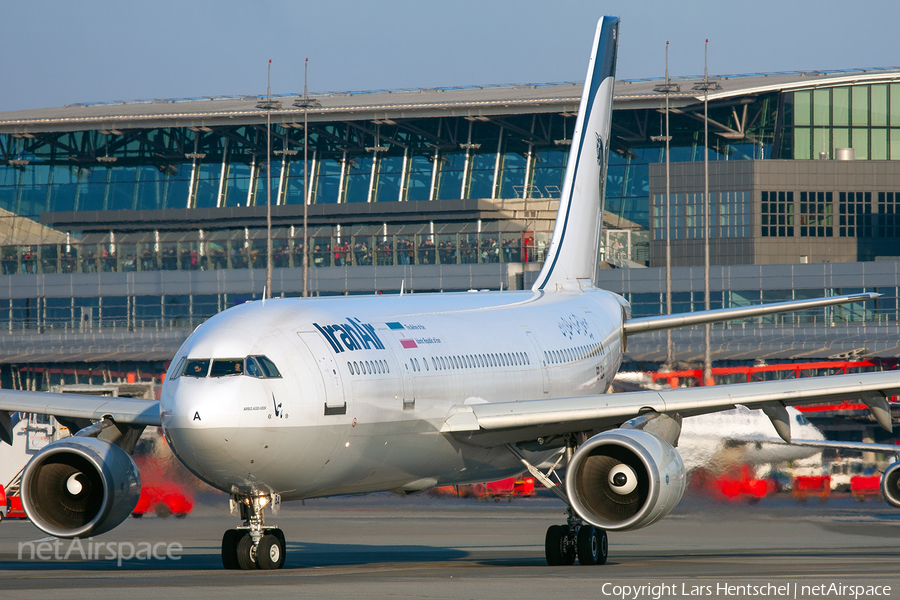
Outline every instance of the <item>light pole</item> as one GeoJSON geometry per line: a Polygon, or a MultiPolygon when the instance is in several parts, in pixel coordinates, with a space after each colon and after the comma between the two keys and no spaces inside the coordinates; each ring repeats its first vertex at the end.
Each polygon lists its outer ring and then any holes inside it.
{"type": "Polygon", "coordinates": [[[266,111],[267,135],[267,159],[266,182],[266,200],[267,238],[266,281],[264,295],[264,299],[272,296],[272,274],[273,270],[272,243],[272,234],[271,229],[272,225],[271,212],[271,110],[281,108],[281,103],[271,101],[271,60],[270,58],[268,66],[267,94],[265,102],[259,102],[255,107],[266,111]]]}
{"type": "MultiPolygon", "coordinates": [[[[665,84],[654,87],[654,91],[665,94],[665,133],[662,137],[665,141],[666,186],[665,205],[665,226],[664,231],[666,247],[665,257],[666,261],[666,314],[672,314],[672,289],[671,266],[670,217],[670,145],[671,137],[669,127],[669,96],[671,92],[680,93],[680,85],[670,83],[668,65],[668,54],[669,44],[667,40],[666,48],[665,84]]],[[[674,362],[674,347],[671,329],[666,329],[666,365],[671,368],[674,362]]],[[[659,140],[655,136],[653,140],[659,140]]]]}
{"type": "MultiPolygon", "coordinates": [[[[708,140],[708,95],[710,90],[717,90],[722,89],[717,82],[708,80],[708,38],[705,43],[704,54],[704,81],[695,85],[692,89],[704,92],[704,235],[704,302],[705,310],[710,310],[710,249],[709,245],[710,229],[710,208],[709,187],[708,154],[709,147],[708,140]]],[[[712,383],[711,370],[711,345],[710,338],[711,326],[708,322],[705,326],[705,334],[703,380],[703,386],[712,383]]]]}
{"type": "Polygon", "coordinates": [[[308,99],[308,58],[305,59],[304,80],[304,97],[293,104],[296,107],[303,108],[304,116],[304,187],[303,210],[303,250],[302,273],[303,284],[302,297],[308,297],[308,290],[309,253],[308,236],[308,202],[309,198],[308,187],[308,112],[310,107],[316,107],[320,106],[319,101],[308,99]]]}

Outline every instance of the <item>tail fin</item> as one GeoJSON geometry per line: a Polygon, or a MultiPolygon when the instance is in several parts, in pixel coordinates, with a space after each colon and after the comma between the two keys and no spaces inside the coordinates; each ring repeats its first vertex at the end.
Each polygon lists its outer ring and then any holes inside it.
{"type": "Polygon", "coordinates": [[[598,23],[593,43],[592,52],[575,128],[553,237],[542,269],[532,289],[537,290],[554,290],[564,282],[585,279],[594,281],[598,258],[603,209],[616,62],[618,17],[602,17],[598,23]]]}

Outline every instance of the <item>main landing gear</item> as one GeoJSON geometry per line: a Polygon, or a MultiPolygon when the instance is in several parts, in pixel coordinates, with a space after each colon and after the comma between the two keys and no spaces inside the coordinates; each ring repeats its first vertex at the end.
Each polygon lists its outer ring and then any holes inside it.
{"type": "Polygon", "coordinates": [[[573,510],[569,507],[569,516],[567,525],[553,525],[547,531],[545,539],[545,555],[549,566],[573,565],[577,557],[580,565],[601,565],[607,563],[608,553],[608,537],[606,531],[584,523],[575,515],[573,510]]]}
{"type": "Polygon", "coordinates": [[[260,570],[280,569],[284,565],[286,554],[286,545],[284,533],[276,527],[265,527],[263,508],[272,500],[273,513],[277,513],[281,498],[276,494],[269,495],[247,496],[233,495],[231,500],[233,512],[239,507],[241,517],[244,521],[243,525],[235,529],[228,529],[223,536],[221,550],[222,562],[225,569],[260,570]]]}
{"type": "MultiPolygon", "coordinates": [[[[567,504],[567,525],[552,525],[547,531],[545,538],[545,555],[549,566],[573,565],[577,557],[580,565],[604,565],[608,560],[608,537],[606,531],[584,523],[571,506],[561,483],[557,484],[533,465],[512,445],[507,445],[508,449],[516,456],[537,480],[567,504]]],[[[575,452],[575,437],[570,435],[566,439],[566,453],[560,456],[560,460],[565,457],[567,464],[575,452]]],[[[560,461],[548,472],[552,473],[560,461]]]]}

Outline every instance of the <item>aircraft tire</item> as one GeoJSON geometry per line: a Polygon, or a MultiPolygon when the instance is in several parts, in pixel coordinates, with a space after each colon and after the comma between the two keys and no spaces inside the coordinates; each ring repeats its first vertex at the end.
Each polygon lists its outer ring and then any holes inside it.
{"type": "Polygon", "coordinates": [[[577,552],[580,565],[594,565],[605,564],[608,554],[608,538],[605,531],[597,529],[590,525],[584,525],[579,528],[577,539],[577,552]]]}
{"type": "Polygon", "coordinates": [[[545,554],[548,565],[553,566],[560,566],[574,563],[574,557],[567,551],[566,542],[568,528],[564,526],[555,525],[548,528],[545,538],[545,554]]]}
{"type": "Polygon", "coordinates": [[[221,552],[223,567],[227,570],[236,570],[241,568],[238,563],[237,554],[237,545],[244,533],[234,529],[229,529],[224,533],[222,541],[221,552]]]}
{"type": "Polygon", "coordinates": [[[237,543],[237,548],[236,557],[240,569],[245,570],[256,570],[258,566],[256,558],[256,547],[254,549],[252,537],[248,534],[244,534],[237,543]]]}
{"type": "Polygon", "coordinates": [[[267,533],[260,541],[258,546],[256,555],[258,568],[262,570],[273,570],[282,568],[285,558],[285,550],[283,541],[271,533],[267,533]]]}

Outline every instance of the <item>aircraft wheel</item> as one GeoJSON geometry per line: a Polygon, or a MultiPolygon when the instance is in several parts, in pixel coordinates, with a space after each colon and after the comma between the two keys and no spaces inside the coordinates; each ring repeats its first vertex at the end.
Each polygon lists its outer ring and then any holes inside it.
{"type": "Polygon", "coordinates": [[[555,525],[548,528],[545,539],[545,554],[548,565],[553,566],[569,565],[574,563],[575,556],[567,550],[567,541],[568,527],[564,526],[555,525]]]}
{"type": "Polygon", "coordinates": [[[238,562],[237,553],[237,547],[240,540],[245,534],[243,532],[233,529],[229,529],[224,534],[222,539],[221,552],[223,567],[228,570],[235,570],[241,568],[238,562]]]}
{"type": "Polygon", "coordinates": [[[257,549],[256,555],[258,568],[262,570],[270,570],[282,568],[285,558],[285,550],[283,540],[276,536],[268,533],[261,539],[257,549]]]}
{"type": "Polygon", "coordinates": [[[258,568],[257,559],[257,548],[254,547],[252,537],[248,534],[244,534],[237,543],[237,549],[236,556],[239,567],[243,570],[254,570],[258,568]]]}
{"type": "Polygon", "coordinates": [[[580,565],[600,565],[606,563],[608,555],[608,536],[604,530],[599,530],[590,525],[584,525],[579,528],[577,539],[577,552],[580,565]]]}

